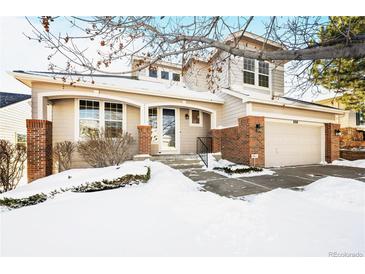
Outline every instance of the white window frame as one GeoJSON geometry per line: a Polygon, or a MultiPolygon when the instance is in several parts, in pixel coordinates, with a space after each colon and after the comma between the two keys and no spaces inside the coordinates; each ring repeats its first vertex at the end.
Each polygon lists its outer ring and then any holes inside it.
{"type": "Polygon", "coordinates": [[[191,109],[189,109],[189,126],[194,127],[203,127],[203,114],[201,110],[191,109]],[[193,111],[198,111],[199,113],[199,124],[193,123],[192,114],[193,111]]]}
{"type": "Polygon", "coordinates": [[[105,103],[113,103],[122,104],[122,128],[123,132],[127,132],[127,104],[122,102],[106,100],[100,100],[84,98],[78,98],[76,99],[75,100],[75,105],[74,109],[75,113],[75,127],[74,125],[75,131],[75,141],[77,141],[82,140],[82,136],[80,136],[80,118],[79,114],[80,108],[80,100],[91,101],[99,102],[99,130],[104,129],[105,127],[105,103]]]}
{"type": "MultiPolygon", "coordinates": [[[[262,74],[260,73],[259,72],[259,60],[254,59],[255,63],[255,68],[254,72],[253,71],[245,70],[244,67],[244,59],[243,57],[242,68],[242,80],[243,86],[250,88],[258,89],[266,91],[271,91],[272,89],[272,64],[269,62],[265,62],[269,64],[269,73],[268,77],[269,77],[268,81],[269,83],[269,87],[267,87],[259,86],[259,74],[262,74]],[[245,71],[249,72],[254,73],[255,82],[255,85],[244,83],[244,71],[245,71]]],[[[253,58],[249,58],[247,59],[251,59],[253,58]]]]}

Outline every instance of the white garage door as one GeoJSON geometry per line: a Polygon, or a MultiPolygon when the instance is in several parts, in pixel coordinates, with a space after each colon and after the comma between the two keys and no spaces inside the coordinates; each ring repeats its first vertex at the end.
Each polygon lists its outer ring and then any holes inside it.
{"type": "Polygon", "coordinates": [[[280,166],[305,165],[306,164],[317,164],[321,162],[321,150],[323,146],[323,126],[319,124],[320,125],[307,124],[299,122],[298,124],[293,124],[292,122],[270,120],[265,122],[265,166],[269,167],[280,166]]]}

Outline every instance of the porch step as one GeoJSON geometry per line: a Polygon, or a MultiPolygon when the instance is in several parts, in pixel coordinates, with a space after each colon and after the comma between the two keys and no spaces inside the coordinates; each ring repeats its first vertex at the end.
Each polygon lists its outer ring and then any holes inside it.
{"type": "Polygon", "coordinates": [[[188,154],[190,155],[160,155],[151,157],[151,160],[158,161],[163,163],[173,168],[181,170],[192,169],[200,169],[204,166],[200,159],[198,155],[188,154]]]}

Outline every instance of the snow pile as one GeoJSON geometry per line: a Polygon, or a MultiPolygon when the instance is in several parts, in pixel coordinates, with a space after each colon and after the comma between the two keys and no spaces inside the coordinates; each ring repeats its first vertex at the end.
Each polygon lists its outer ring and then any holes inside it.
{"type": "Polygon", "coordinates": [[[232,178],[245,177],[249,177],[267,175],[273,175],[275,172],[268,169],[264,169],[260,172],[253,172],[232,174],[228,174],[223,171],[214,169],[215,168],[220,168],[229,167],[233,170],[243,168],[249,168],[249,166],[234,163],[229,161],[225,159],[221,159],[217,161],[212,154],[208,154],[208,167],[205,168],[206,170],[213,171],[224,176],[232,178]]]}
{"type": "MultiPolygon", "coordinates": [[[[251,201],[234,200],[216,195],[212,193],[199,191],[199,186],[180,172],[160,163],[147,161],[123,164],[118,172],[129,173],[130,169],[143,171],[145,165],[151,165],[151,178],[149,183],[115,190],[90,193],[66,193],[44,203],[1,213],[1,251],[3,256],[210,256],[328,256],[328,252],[344,251],[365,253],[365,209],[364,200],[365,184],[354,180],[331,177],[324,178],[306,187],[305,191],[295,191],[287,189],[278,189],[251,197],[251,201]]],[[[94,176],[99,178],[108,174],[108,169],[95,171],[94,176]]],[[[85,176],[92,171],[72,170],[71,172],[76,178],[81,172],[85,176]]],[[[43,180],[44,184],[54,184],[53,179],[58,177],[51,176],[43,180]]],[[[32,184],[40,189],[39,181],[32,184]]],[[[11,195],[18,195],[18,188],[11,195]]]]}
{"type": "Polygon", "coordinates": [[[346,160],[336,160],[332,162],[332,165],[347,166],[352,167],[365,168],[365,159],[361,160],[356,160],[352,161],[346,160]]]}
{"type": "Polygon", "coordinates": [[[146,165],[137,165],[133,162],[125,162],[122,169],[120,166],[114,166],[103,168],[95,168],[73,169],[49,176],[35,181],[30,184],[20,185],[14,190],[1,194],[0,193],[0,198],[6,197],[19,198],[24,198],[42,192],[46,194],[54,190],[76,186],[89,182],[100,181],[104,179],[112,180],[127,174],[144,174],[148,171],[146,165]]]}

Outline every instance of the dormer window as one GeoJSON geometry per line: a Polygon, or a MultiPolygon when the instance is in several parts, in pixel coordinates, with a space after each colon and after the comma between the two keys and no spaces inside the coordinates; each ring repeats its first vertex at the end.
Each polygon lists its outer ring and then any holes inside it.
{"type": "Polygon", "coordinates": [[[172,78],[173,81],[175,81],[179,82],[180,80],[180,74],[176,73],[173,73],[172,78]]]}
{"type": "Polygon", "coordinates": [[[169,80],[169,72],[167,71],[161,71],[161,79],[168,80],[169,80]]]}
{"type": "Polygon", "coordinates": [[[254,59],[244,58],[244,83],[246,84],[255,85],[255,61],[254,59]]]}
{"type": "Polygon", "coordinates": [[[157,78],[157,69],[155,68],[149,68],[149,77],[156,78],[157,78]]]}
{"type": "Polygon", "coordinates": [[[259,86],[268,88],[269,86],[269,63],[263,61],[259,61],[259,76],[258,74],[259,80],[259,86]]]}

